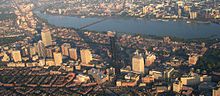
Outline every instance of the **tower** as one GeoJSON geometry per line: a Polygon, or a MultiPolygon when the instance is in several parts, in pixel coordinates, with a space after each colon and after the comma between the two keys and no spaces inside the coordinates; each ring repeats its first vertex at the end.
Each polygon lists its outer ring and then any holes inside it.
{"type": "Polygon", "coordinates": [[[49,29],[44,28],[41,33],[41,35],[42,41],[45,46],[49,46],[52,45],[52,39],[51,34],[49,29]]]}
{"type": "Polygon", "coordinates": [[[69,50],[71,47],[72,46],[68,43],[64,43],[63,45],[62,43],[61,50],[63,55],[65,56],[69,56],[69,50]]]}
{"type": "Polygon", "coordinates": [[[37,46],[38,56],[41,58],[46,58],[46,53],[44,44],[41,40],[39,41],[38,42],[37,46]]]}
{"type": "Polygon", "coordinates": [[[53,53],[55,65],[57,66],[61,66],[62,62],[63,62],[62,59],[62,54],[59,52],[55,52],[53,53]]]}
{"type": "Polygon", "coordinates": [[[117,40],[117,36],[115,32],[108,31],[107,33],[109,37],[110,41],[110,46],[111,60],[111,64],[114,69],[115,67],[115,73],[117,77],[120,73],[121,64],[119,63],[121,63],[120,60],[119,56],[118,55],[119,50],[118,49],[117,40]]]}
{"type": "Polygon", "coordinates": [[[82,64],[89,64],[90,61],[92,61],[92,55],[90,50],[88,49],[84,49],[80,50],[80,52],[82,64]]]}
{"type": "Polygon", "coordinates": [[[77,58],[77,49],[75,48],[70,48],[69,51],[69,55],[71,59],[76,60],[77,60],[78,56],[77,58]]]}
{"type": "Polygon", "coordinates": [[[134,72],[143,73],[144,73],[144,59],[142,55],[137,52],[136,52],[134,56],[132,58],[132,69],[134,72]]]}
{"type": "Polygon", "coordinates": [[[51,47],[47,47],[46,49],[45,47],[46,55],[47,58],[52,58],[53,56],[53,49],[51,47]]]}
{"type": "Polygon", "coordinates": [[[36,50],[34,46],[29,46],[28,53],[29,51],[29,56],[32,57],[35,55],[36,55],[36,50]]]}

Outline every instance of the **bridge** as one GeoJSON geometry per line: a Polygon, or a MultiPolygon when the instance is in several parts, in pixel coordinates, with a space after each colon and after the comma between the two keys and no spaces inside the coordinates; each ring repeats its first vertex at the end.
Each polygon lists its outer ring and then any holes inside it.
{"type": "Polygon", "coordinates": [[[88,27],[99,23],[104,21],[108,19],[109,18],[104,18],[90,23],[87,23],[80,26],[82,27],[78,28],[80,30],[88,27]]]}

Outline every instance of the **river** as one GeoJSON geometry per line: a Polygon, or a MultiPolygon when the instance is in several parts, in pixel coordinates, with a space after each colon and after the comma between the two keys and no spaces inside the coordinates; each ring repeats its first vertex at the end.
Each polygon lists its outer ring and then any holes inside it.
{"type": "MultiPolygon", "coordinates": [[[[158,20],[140,19],[129,17],[121,18],[123,17],[119,17],[115,18],[108,18],[102,21],[87,27],[83,28],[83,29],[87,30],[104,32],[102,31],[112,31],[129,33],[134,34],[154,35],[157,36],[169,36],[187,39],[200,38],[211,38],[209,37],[215,38],[219,38],[220,36],[220,25],[212,23],[206,24],[208,23],[186,23],[186,21],[164,21],[158,20]]],[[[39,17],[44,19],[48,21],[48,23],[56,26],[63,27],[76,28],[80,28],[86,25],[103,19],[102,17],[93,17],[83,18],[71,16],[57,16],[48,14],[44,14],[38,11],[34,11],[35,14],[39,17]]]]}

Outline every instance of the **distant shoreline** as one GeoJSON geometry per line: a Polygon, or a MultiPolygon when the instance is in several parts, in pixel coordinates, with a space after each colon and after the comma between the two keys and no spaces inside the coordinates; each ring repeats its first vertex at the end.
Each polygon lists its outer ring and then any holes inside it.
{"type": "MultiPolygon", "coordinates": [[[[143,19],[152,20],[156,20],[160,21],[158,20],[164,21],[162,20],[166,21],[164,20],[175,21],[184,21],[188,22],[189,21],[191,23],[204,23],[208,24],[212,23],[215,24],[219,24],[220,26],[220,21],[215,21],[215,19],[208,19],[210,20],[206,19],[191,19],[177,18],[154,18],[150,17],[152,18],[146,17],[131,16],[123,16],[123,17],[120,15],[106,16],[94,16],[96,15],[92,16],[77,15],[68,15],[58,14],[54,14],[46,12],[46,14],[47,14],[55,16],[66,16],[71,17],[86,18],[100,18],[111,17],[126,18],[130,18],[143,19]]],[[[40,12],[42,13],[41,10],[40,12]]]]}

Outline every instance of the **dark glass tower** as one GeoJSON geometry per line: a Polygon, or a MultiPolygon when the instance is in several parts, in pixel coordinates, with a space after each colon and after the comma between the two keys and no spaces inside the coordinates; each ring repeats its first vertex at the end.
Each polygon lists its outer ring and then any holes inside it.
{"type": "Polygon", "coordinates": [[[111,59],[112,59],[111,62],[112,65],[115,69],[115,73],[117,77],[120,73],[121,63],[120,62],[120,58],[118,53],[120,53],[119,50],[119,48],[117,47],[119,47],[117,43],[117,35],[116,34],[112,32],[110,36],[109,34],[110,42],[110,51],[112,56],[111,59]]]}

